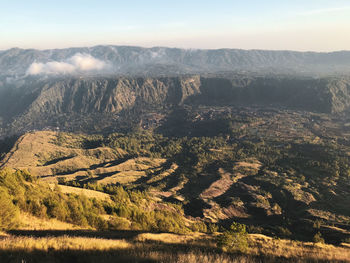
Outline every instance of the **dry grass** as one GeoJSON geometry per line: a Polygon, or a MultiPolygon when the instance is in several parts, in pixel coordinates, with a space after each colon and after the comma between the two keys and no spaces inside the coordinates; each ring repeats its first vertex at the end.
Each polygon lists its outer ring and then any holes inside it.
{"type": "MultiPolygon", "coordinates": [[[[49,250],[62,251],[66,250],[93,251],[99,252],[108,250],[115,251],[135,251],[138,257],[146,256],[160,262],[234,262],[231,254],[226,254],[218,253],[215,243],[216,234],[212,235],[197,233],[182,235],[166,233],[141,233],[134,237],[120,236],[121,239],[107,239],[98,232],[92,235],[100,238],[62,236],[56,237],[28,237],[12,236],[4,232],[0,232],[0,252],[9,251],[24,251],[29,254],[36,250],[45,252],[49,250]]],[[[282,258],[293,261],[303,259],[307,259],[316,262],[320,260],[330,262],[350,262],[350,249],[347,243],[340,246],[336,246],[325,244],[278,239],[259,234],[249,234],[249,247],[246,252],[250,257],[241,257],[239,262],[256,262],[253,258],[257,258],[262,256],[268,258],[282,258]]],[[[21,216],[21,229],[26,230],[37,230],[39,234],[41,230],[71,230],[77,233],[82,229],[76,226],[53,219],[40,219],[24,213],[21,216]]]]}
{"type": "Polygon", "coordinates": [[[140,178],[146,176],[146,172],[144,171],[139,171],[129,170],[131,171],[127,171],[119,172],[111,176],[106,177],[100,180],[96,180],[101,184],[115,184],[117,183],[122,184],[126,184],[134,182],[140,178]]]}
{"type": "MultiPolygon", "coordinates": [[[[147,184],[150,184],[161,181],[162,180],[166,177],[171,175],[177,170],[179,166],[175,163],[172,163],[171,167],[169,168],[157,175],[153,175],[147,182],[147,184]]],[[[161,170],[160,168],[159,170],[161,170]]]]}
{"type": "Polygon", "coordinates": [[[319,259],[331,261],[339,261],[350,262],[350,249],[345,247],[339,247],[331,245],[318,243],[293,241],[291,240],[275,239],[263,235],[257,234],[250,234],[250,244],[248,252],[249,254],[260,255],[260,254],[280,257],[291,258],[300,258],[319,259]]]}
{"type": "Polygon", "coordinates": [[[29,261],[38,257],[38,252],[46,253],[46,259],[55,260],[55,262],[66,262],[71,259],[70,257],[84,256],[84,262],[96,262],[96,260],[103,262],[151,262],[182,263],[207,263],[212,262],[216,263],[241,262],[245,263],[256,262],[350,262],[350,249],[343,247],[337,247],[330,245],[298,242],[287,240],[278,240],[262,235],[255,234],[249,235],[250,247],[246,254],[228,253],[221,252],[215,247],[214,236],[202,234],[186,235],[142,233],[133,238],[129,239],[113,239],[82,237],[58,236],[60,237],[29,237],[11,236],[4,234],[0,240],[0,255],[5,255],[9,253],[13,255],[18,252],[18,258],[24,258],[29,261]],[[56,260],[58,255],[61,261],[56,260]]]}
{"type": "Polygon", "coordinates": [[[104,162],[106,158],[114,160],[124,156],[122,152],[113,150],[107,147],[100,147],[95,149],[87,150],[76,148],[72,148],[64,146],[59,146],[53,143],[57,138],[57,133],[49,131],[40,131],[38,132],[28,133],[22,136],[16,143],[11,151],[6,156],[2,162],[7,168],[25,169],[38,176],[43,176],[52,175],[55,170],[59,171],[83,169],[87,169],[93,165],[100,164],[104,162]],[[54,161],[52,164],[44,164],[49,161],[54,161]],[[60,158],[65,158],[61,160],[60,158]]]}
{"type": "MultiPolygon", "coordinates": [[[[146,170],[160,168],[166,161],[166,159],[156,158],[147,158],[143,157],[126,160],[118,164],[113,164],[113,161],[123,159],[126,155],[125,151],[118,149],[112,149],[108,147],[101,147],[86,150],[78,147],[73,148],[69,145],[64,144],[60,146],[53,142],[57,139],[58,133],[49,131],[37,131],[39,132],[28,133],[24,135],[18,140],[13,148],[0,164],[8,168],[27,170],[32,174],[44,178],[40,179],[48,183],[57,183],[57,177],[63,178],[67,181],[73,181],[78,179],[76,178],[85,179],[89,178],[95,180],[102,184],[119,183],[130,183],[135,181],[141,177],[146,176],[146,170]],[[54,176],[58,174],[63,174],[65,175],[54,176]]],[[[71,134],[66,134],[66,139],[70,142],[72,143],[80,139],[75,137],[71,134]]]]}
{"type": "Polygon", "coordinates": [[[54,219],[42,219],[31,215],[26,213],[21,213],[20,217],[19,218],[20,222],[19,223],[20,227],[17,229],[26,230],[78,230],[82,229],[81,227],[71,224],[67,223],[54,219]]]}
{"type": "Polygon", "coordinates": [[[8,233],[0,231],[0,239],[3,238],[11,236],[8,234],[8,233]]]}
{"type": "Polygon", "coordinates": [[[104,200],[109,201],[111,200],[109,195],[105,193],[97,191],[81,188],[68,186],[62,185],[50,184],[50,186],[52,189],[57,186],[63,194],[64,193],[69,194],[73,193],[79,195],[83,195],[87,197],[88,198],[95,198],[99,200],[104,200]]]}
{"type": "MultiPolygon", "coordinates": [[[[331,262],[335,261],[350,262],[350,249],[344,245],[340,247],[326,244],[307,242],[301,242],[289,240],[276,239],[260,234],[249,234],[249,247],[245,254],[255,257],[263,256],[269,258],[283,258],[288,260],[305,259],[316,261],[321,260],[331,262]]],[[[170,244],[185,245],[197,247],[204,247],[207,249],[215,249],[215,236],[202,234],[186,235],[164,234],[158,234],[144,233],[146,234],[141,234],[135,239],[138,241],[147,242],[151,241],[158,242],[165,244],[170,244]]],[[[221,255],[207,254],[200,255],[191,252],[189,253],[175,255],[180,258],[177,262],[232,262],[225,257],[221,255]],[[198,261],[192,261],[192,258],[201,259],[198,261]],[[214,261],[205,261],[209,258],[214,261]]]]}
{"type": "Polygon", "coordinates": [[[6,237],[0,240],[0,250],[13,251],[20,250],[24,250],[30,252],[36,250],[42,251],[57,250],[93,250],[102,251],[114,249],[126,249],[131,247],[131,244],[124,240],[113,240],[98,238],[75,237],[65,236],[59,237],[43,237],[39,238],[29,237],[6,237]]]}
{"type": "MultiPolygon", "coordinates": [[[[204,252],[199,250],[191,252],[180,252],[174,253],[154,251],[149,252],[144,254],[144,256],[154,260],[155,262],[170,263],[245,263],[262,262],[258,260],[253,257],[244,255],[231,255],[220,253],[204,252]]],[[[276,262],[274,261],[268,261],[271,262],[276,262]]],[[[264,262],[268,262],[264,260],[264,262]]]]}
{"type": "Polygon", "coordinates": [[[221,178],[212,183],[209,188],[208,188],[201,193],[200,197],[204,199],[211,199],[220,196],[226,192],[231,186],[231,185],[236,181],[232,179],[232,175],[229,173],[225,172],[223,168],[219,168],[219,171],[221,178]]]}
{"type": "Polygon", "coordinates": [[[235,166],[238,167],[251,168],[249,169],[259,170],[262,165],[259,161],[255,159],[252,159],[250,160],[238,162],[235,163],[235,166]],[[251,162],[248,162],[249,161],[251,162]]]}
{"type": "Polygon", "coordinates": [[[156,242],[160,242],[168,244],[181,244],[192,243],[197,241],[197,243],[201,240],[207,238],[207,235],[200,233],[196,233],[189,235],[183,235],[167,233],[143,233],[138,235],[135,239],[136,241],[145,242],[153,241],[156,242]]]}

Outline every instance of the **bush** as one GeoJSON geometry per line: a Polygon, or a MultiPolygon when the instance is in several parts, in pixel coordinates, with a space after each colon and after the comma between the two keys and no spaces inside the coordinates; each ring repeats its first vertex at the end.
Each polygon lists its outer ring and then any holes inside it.
{"type": "Polygon", "coordinates": [[[207,227],[205,223],[201,221],[197,221],[199,222],[192,223],[192,225],[190,227],[191,230],[195,232],[199,232],[206,233],[208,231],[207,227]]]}
{"type": "Polygon", "coordinates": [[[315,234],[313,238],[313,241],[316,243],[325,243],[325,241],[320,232],[319,232],[315,234]]]}
{"type": "Polygon", "coordinates": [[[208,225],[208,233],[214,233],[219,231],[219,227],[215,224],[211,223],[208,225]]]}
{"type": "Polygon", "coordinates": [[[217,242],[217,246],[227,251],[237,251],[243,252],[247,250],[248,246],[248,241],[246,229],[246,225],[238,223],[235,222],[231,225],[230,230],[225,231],[218,237],[217,242]]]}
{"type": "Polygon", "coordinates": [[[2,191],[0,191],[0,228],[1,230],[6,229],[10,229],[16,226],[18,222],[18,209],[12,202],[10,198],[6,192],[2,191]]]}
{"type": "Polygon", "coordinates": [[[292,235],[291,231],[288,228],[279,226],[278,228],[277,226],[277,230],[278,236],[279,236],[283,238],[290,238],[292,235]]]}
{"type": "Polygon", "coordinates": [[[130,228],[130,223],[127,219],[120,217],[115,216],[109,220],[108,224],[108,228],[112,230],[129,230],[130,228]]]}

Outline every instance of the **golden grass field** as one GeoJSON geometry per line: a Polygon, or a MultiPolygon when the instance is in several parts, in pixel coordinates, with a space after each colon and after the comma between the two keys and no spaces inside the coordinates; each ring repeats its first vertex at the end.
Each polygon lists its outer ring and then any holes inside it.
{"type": "Polygon", "coordinates": [[[56,219],[45,219],[39,218],[27,213],[21,212],[20,216],[19,217],[19,225],[18,229],[25,230],[77,230],[81,229],[81,227],[76,225],[60,221],[56,219]]]}
{"type": "Polygon", "coordinates": [[[0,263],[10,254],[16,259],[21,258],[30,262],[47,262],[40,259],[50,261],[55,257],[66,260],[61,262],[68,262],[76,256],[81,255],[84,260],[76,262],[96,262],[96,256],[100,257],[100,262],[184,262],[192,263],[207,262],[313,262],[350,262],[350,248],[345,245],[341,247],[325,244],[276,239],[259,234],[249,234],[249,249],[242,254],[234,251],[229,253],[220,251],[215,244],[215,235],[209,235],[198,233],[187,235],[182,235],[166,233],[132,233],[122,232],[108,233],[83,230],[77,232],[77,236],[69,235],[76,233],[73,231],[56,231],[49,232],[48,236],[41,236],[46,230],[40,230],[37,236],[35,231],[18,231],[7,233],[0,233],[0,263]],[[41,258],[40,255],[46,255],[41,258]]]}
{"type": "Polygon", "coordinates": [[[53,189],[54,187],[58,187],[61,192],[67,194],[72,194],[83,195],[88,198],[95,198],[99,200],[103,200],[108,201],[110,200],[110,195],[107,194],[102,192],[92,190],[81,188],[74,187],[62,185],[53,184],[49,184],[50,188],[53,189]]]}
{"type": "Polygon", "coordinates": [[[0,242],[0,250],[14,251],[23,250],[30,252],[35,250],[38,251],[42,251],[46,252],[52,250],[93,250],[102,251],[116,249],[123,249],[130,248],[131,244],[126,241],[122,240],[114,240],[99,238],[72,237],[66,235],[58,237],[16,237],[8,236],[3,238],[0,242]]]}

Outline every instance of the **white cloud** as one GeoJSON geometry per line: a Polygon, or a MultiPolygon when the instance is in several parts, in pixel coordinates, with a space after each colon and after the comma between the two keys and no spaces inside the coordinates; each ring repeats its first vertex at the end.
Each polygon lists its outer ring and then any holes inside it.
{"type": "Polygon", "coordinates": [[[45,63],[39,63],[35,62],[31,64],[27,70],[27,75],[32,75],[49,74],[53,75],[62,74],[71,74],[106,70],[111,66],[105,62],[95,58],[88,54],[84,53],[78,53],[73,56],[65,61],[53,61],[45,63]]]}

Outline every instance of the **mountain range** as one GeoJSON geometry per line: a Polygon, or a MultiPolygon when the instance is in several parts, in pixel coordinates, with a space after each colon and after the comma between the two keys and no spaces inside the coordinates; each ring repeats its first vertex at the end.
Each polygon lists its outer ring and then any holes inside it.
{"type": "Polygon", "coordinates": [[[341,74],[350,72],[350,51],[342,51],[326,53],[308,52],[284,51],[251,50],[229,49],[208,50],[169,48],[161,47],[147,48],[127,46],[96,46],[94,47],[74,48],[43,50],[12,48],[12,49],[0,51],[0,75],[11,76],[22,76],[28,73],[28,68],[34,63],[66,63],[77,54],[87,55],[92,57],[109,65],[108,69],[103,70],[103,73],[130,75],[167,75],[230,72],[232,71],[239,72],[271,73],[312,75],[331,74],[341,74]]]}

